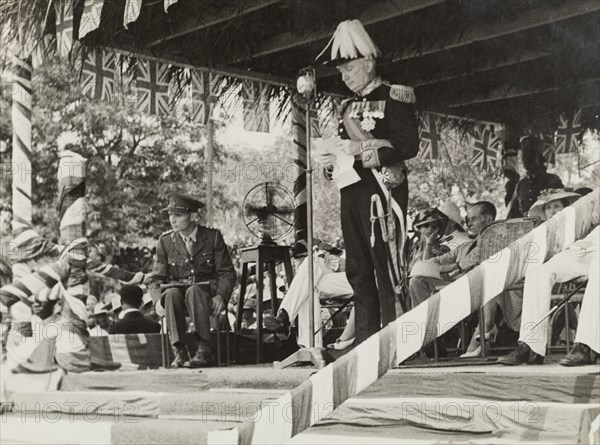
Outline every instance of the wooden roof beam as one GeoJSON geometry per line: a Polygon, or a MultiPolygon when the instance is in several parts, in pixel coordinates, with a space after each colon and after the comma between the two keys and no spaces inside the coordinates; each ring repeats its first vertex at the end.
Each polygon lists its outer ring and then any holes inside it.
{"type": "MultiPolygon", "coordinates": [[[[471,44],[494,39],[545,25],[554,22],[564,20],[582,15],[600,11],[600,3],[596,0],[581,0],[574,2],[568,2],[558,7],[544,6],[522,14],[515,20],[509,23],[501,19],[493,22],[479,24],[467,30],[458,32],[446,40],[446,44],[438,45],[438,41],[423,46],[422,50],[405,50],[402,55],[392,58],[389,64],[401,62],[423,56],[457,48],[471,44]]],[[[326,78],[337,74],[337,70],[323,70],[319,78],[326,78]]],[[[532,52],[524,58],[537,58],[532,52]]],[[[514,62],[504,62],[509,66],[514,62]]]]}
{"type": "MultiPolygon", "coordinates": [[[[385,2],[375,4],[367,9],[357,17],[365,27],[367,26],[391,19],[438,4],[442,3],[446,0],[386,0],[385,2]]],[[[268,55],[327,39],[331,38],[333,28],[326,31],[309,33],[301,36],[295,35],[289,32],[274,36],[264,41],[250,57],[254,58],[268,55]]],[[[239,55],[226,63],[233,64],[241,62],[249,58],[245,55],[239,55]]]]}
{"type": "MultiPolygon", "coordinates": [[[[444,108],[451,109],[459,108],[505,100],[516,99],[528,96],[557,91],[568,88],[568,86],[555,86],[530,89],[510,87],[504,86],[497,89],[488,95],[476,97],[460,103],[444,105],[444,108]]],[[[600,97],[600,77],[583,81],[577,86],[586,93],[581,96],[589,102],[590,99],[597,101],[600,97]]]]}
{"type": "Polygon", "coordinates": [[[177,27],[173,32],[168,35],[155,40],[145,46],[149,48],[160,45],[168,41],[227,21],[253,12],[281,2],[283,0],[245,0],[242,5],[237,4],[230,6],[225,5],[215,14],[199,16],[193,15],[187,16],[177,27]]]}
{"type": "Polygon", "coordinates": [[[434,84],[458,79],[475,74],[483,73],[495,70],[501,68],[505,68],[516,65],[541,59],[552,56],[554,53],[550,51],[543,51],[522,51],[514,55],[500,63],[489,62],[482,66],[469,71],[458,74],[450,75],[439,78],[427,79],[429,80],[421,79],[411,83],[412,87],[419,87],[428,86],[434,84]]]}
{"type": "MultiPolygon", "coordinates": [[[[541,60],[548,57],[560,56],[566,49],[563,48],[557,51],[547,50],[530,50],[520,51],[516,53],[509,58],[499,63],[488,62],[481,66],[475,68],[471,71],[466,71],[461,73],[453,74],[438,78],[424,79],[419,79],[410,84],[415,87],[425,87],[433,84],[445,82],[471,76],[521,64],[541,60]]],[[[598,50],[598,45],[571,48],[572,51],[585,52],[598,50]]]]}
{"type": "Polygon", "coordinates": [[[553,7],[547,4],[537,9],[523,12],[516,20],[508,22],[502,19],[487,23],[478,24],[465,31],[460,31],[452,36],[442,45],[430,44],[428,49],[418,50],[405,50],[401,56],[392,59],[392,63],[399,62],[418,57],[468,45],[474,43],[497,38],[560,21],[595,12],[600,11],[600,3],[596,0],[580,0],[578,1],[568,1],[557,7],[553,7]]]}
{"type": "Polygon", "coordinates": [[[219,65],[211,67],[196,64],[188,58],[175,55],[159,55],[147,49],[137,49],[124,44],[108,46],[106,48],[116,53],[133,58],[137,57],[162,63],[175,65],[179,67],[209,71],[218,74],[235,77],[242,80],[248,80],[266,83],[276,86],[296,88],[296,79],[287,78],[266,73],[242,69],[223,65],[219,65]]]}

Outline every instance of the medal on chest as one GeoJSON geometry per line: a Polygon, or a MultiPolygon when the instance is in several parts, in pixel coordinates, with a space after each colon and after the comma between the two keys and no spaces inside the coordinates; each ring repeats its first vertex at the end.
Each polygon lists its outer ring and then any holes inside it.
{"type": "Polygon", "coordinates": [[[385,101],[381,100],[379,101],[369,101],[353,102],[349,108],[348,113],[349,113],[349,117],[358,121],[363,131],[369,132],[375,129],[378,120],[384,119],[385,113],[385,101]]]}

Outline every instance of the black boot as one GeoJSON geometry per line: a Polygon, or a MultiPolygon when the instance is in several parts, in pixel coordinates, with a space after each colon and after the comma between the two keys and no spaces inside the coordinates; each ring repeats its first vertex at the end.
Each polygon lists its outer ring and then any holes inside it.
{"type": "Polygon", "coordinates": [[[596,362],[597,357],[595,353],[586,345],[581,343],[575,343],[573,348],[570,352],[565,358],[561,359],[560,364],[564,366],[581,366],[593,364],[596,362]]]}

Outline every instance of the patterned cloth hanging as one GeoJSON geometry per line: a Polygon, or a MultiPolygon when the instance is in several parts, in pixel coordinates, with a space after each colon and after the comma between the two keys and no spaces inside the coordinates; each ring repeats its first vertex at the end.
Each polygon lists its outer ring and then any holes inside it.
{"type": "Polygon", "coordinates": [[[270,118],[269,85],[253,81],[244,81],[242,84],[243,106],[243,118],[244,128],[246,131],[269,132],[270,118]]]}
{"type": "Polygon", "coordinates": [[[111,102],[114,100],[114,96],[116,72],[116,55],[99,47],[86,54],[82,68],[82,77],[81,81],[83,94],[93,99],[111,102]]]}
{"type": "Polygon", "coordinates": [[[89,33],[99,28],[100,22],[101,14],[104,2],[104,0],[85,0],[84,7],[80,23],[79,32],[79,39],[83,38],[89,33]]]}
{"type": "Polygon", "coordinates": [[[13,165],[16,170],[12,176],[12,184],[13,230],[21,230],[30,226],[32,219],[32,208],[31,197],[32,185],[31,180],[32,176],[31,151],[32,127],[31,123],[32,107],[31,84],[32,70],[31,57],[25,60],[18,57],[13,57],[13,74],[12,117],[13,142],[12,161],[13,165]]]}
{"type": "Polygon", "coordinates": [[[581,110],[576,110],[573,112],[560,114],[558,118],[558,125],[555,134],[556,141],[555,146],[555,150],[556,154],[577,152],[578,138],[583,130],[581,124],[581,110]]]}
{"type": "Polygon", "coordinates": [[[218,98],[222,76],[208,71],[191,70],[190,75],[191,77],[190,88],[192,103],[192,120],[205,126],[212,115],[213,110],[218,98]]]}
{"type": "Polygon", "coordinates": [[[136,21],[139,16],[142,4],[142,0],[126,0],[123,25],[127,29],[129,24],[136,21]]]}
{"type": "Polygon", "coordinates": [[[500,156],[501,140],[495,133],[490,125],[485,125],[483,126],[475,126],[475,132],[473,140],[473,152],[472,165],[480,169],[492,171],[496,169],[500,156]]]}
{"type": "Polygon", "coordinates": [[[57,48],[60,59],[68,59],[70,53],[73,46],[73,2],[69,0],[64,0],[62,1],[56,1],[54,5],[56,12],[56,30],[57,48]]]}
{"type": "Polygon", "coordinates": [[[420,122],[419,134],[420,142],[419,157],[422,159],[429,159],[436,160],[440,158],[439,150],[441,141],[436,114],[426,112],[420,122]]]}
{"type": "Polygon", "coordinates": [[[158,62],[149,60],[139,59],[138,58],[136,68],[137,107],[138,111],[150,114],[155,114],[166,115],[169,111],[169,98],[168,65],[158,62]]]}

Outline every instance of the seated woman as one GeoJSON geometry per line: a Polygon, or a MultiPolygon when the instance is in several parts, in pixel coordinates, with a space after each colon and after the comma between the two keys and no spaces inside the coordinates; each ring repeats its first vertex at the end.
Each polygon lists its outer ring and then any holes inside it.
{"type": "Polygon", "coordinates": [[[528,213],[528,216],[537,218],[544,221],[549,219],[562,210],[572,204],[582,196],[578,193],[562,190],[564,189],[546,189],[541,192],[538,200],[533,204],[528,213]]]}
{"type": "Polygon", "coordinates": [[[448,219],[440,212],[434,208],[429,208],[419,212],[416,216],[413,222],[413,227],[415,231],[415,236],[411,239],[410,248],[408,270],[412,270],[414,266],[417,262],[438,256],[450,251],[450,247],[443,245],[441,241],[448,219]]]}

